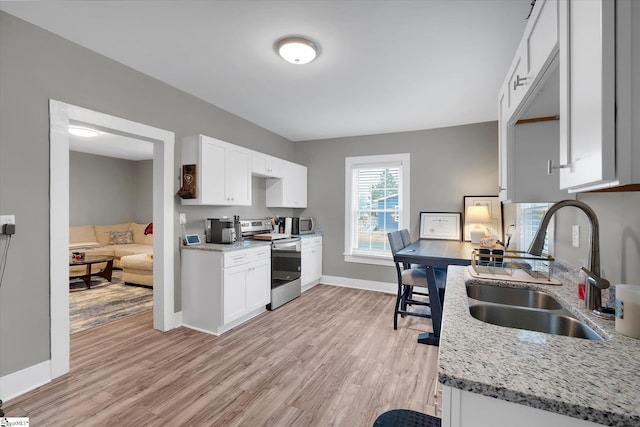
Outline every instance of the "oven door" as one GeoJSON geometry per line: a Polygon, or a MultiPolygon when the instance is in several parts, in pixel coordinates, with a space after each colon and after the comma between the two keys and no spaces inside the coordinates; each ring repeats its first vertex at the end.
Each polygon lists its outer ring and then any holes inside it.
{"type": "Polygon", "coordinates": [[[300,279],[301,273],[301,242],[297,238],[296,240],[273,242],[272,247],[272,281],[271,288],[274,289],[300,279]]]}

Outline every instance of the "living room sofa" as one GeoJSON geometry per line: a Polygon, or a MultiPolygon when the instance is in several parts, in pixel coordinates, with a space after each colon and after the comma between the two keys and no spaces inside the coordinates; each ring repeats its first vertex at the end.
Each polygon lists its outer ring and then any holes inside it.
{"type": "MultiPolygon", "coordinates": [[[[89,256],[114,256],[113,268],[122,268],[121,261],[123,257],[141,254],[151,254],[147,259],[147,263],[152,264],[146,268],[150,273],[152,281],[153,245],[153,234],[144,234],[148,224],[128,223],[105,225],[69,226],[69,245],[70,257],[72,252],[82,252],[89,256]]],[[[70,276],[78,276],[86,273],[86,265],[69,266],[70,276]]],[[[94,264],[91,272],[98,272],[105,267],[105,264],[94,264]]],[[[143,285],[151,285],[149,278],[145,278],[143,285]]]]}

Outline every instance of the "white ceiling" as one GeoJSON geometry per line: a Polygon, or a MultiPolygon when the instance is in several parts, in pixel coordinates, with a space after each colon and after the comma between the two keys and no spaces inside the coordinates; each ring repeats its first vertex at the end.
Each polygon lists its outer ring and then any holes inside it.
{"type": "Polygon", "coordinates": [[[107,132],[100,131],[99,135],[95,137],[82,137],[69,134],[69,147],[70,151],[74,151],[88,153],[102,156],[118,158],[134,161],[148,160],[153,158],[153,143],[107,132]]]}
{"type": "Polygon", "coordinates": [[[232,1],[32,1],[0,2],[0,9],[149,75],[268,129],[293,141],[416,130],[497,120],[497,94],[524,29],[532,0],[279,0],[236,0],[232,1]],[[314,62],[301,66],[288,64],[276,55],[272,44],[285,35],[305,35],[320,44],[320,55],[314,62]]]}

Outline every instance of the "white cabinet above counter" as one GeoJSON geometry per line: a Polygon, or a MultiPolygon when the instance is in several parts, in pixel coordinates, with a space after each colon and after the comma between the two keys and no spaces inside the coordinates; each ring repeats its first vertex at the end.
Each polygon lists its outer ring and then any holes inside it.
{"type": "Polygon", "coordinates": [[[596,0],[587,2],[578,0],[565,0],[560,3],[560,100],[562,120],[560,134],[560,162],[564,167],[560,171],[560,187],[576,192],[640,184],[640,127],[638,116],[640,73],[638,69],[640,62],[640,5],[637,1],[623,0],[596,0]]]}
{"type": "Polygon", "coordinates": [[[245,148],[203,135],[197,135],[182,139],[182,164],[196,164],[196,199],[182,199],[182,205],[222,205],[245,206],[251,205],[251,151],[245,148]]]}
{"type": "Polygon", "coordinates": [[[525,101],[540,85],[544,78],[545,73],[554,60],[558,53],[558,0],[538,0],[529,18],[522,38],[506,77],[503,87],[505,91],[505,115],[510,118],[518,114],[524,107],[525,101]]]}
{"type": "Polygon", "coordinates": [[[195,165],[196,198],[182,198],[181,205],[251,206],[252,201],[252,176],[267,178],[266,207],[307,208],[307,167],[204,135],[196,135],[183,138],[181,148],[183,165],[195,165]]]}
{"type": "Polygon", "coordinates": [[[283,161],[283,172],[281,180],[273,178],[267,179],[266,198],[267,207],[302,208],[307,208],[307,167],[289,162],[283,161]]]}
{"type": "Polygon", "coordinates": [[[498,189],[500,200],[504,202],[545,202],[566,199],[566,192],[559,192],[559,180],[557,176],[548,176],[546,172],[547,160],[551,159],[558,164],[559,129],[557,119],[559,114],[558,29],[558,0],[541,0],[536,3],[525,29],[523,36],[507,74],[498,98],[499,120],[499,176],[498,189]]]}
{"type": "Polygon", "coordinates": [[[639,73],[632,71],[639,67],[640,36],[631,27],[640,20],[640,4],[627,0],[596,0],[587,2],[578,0],[538,0],[498,97],[499,119],[499,198],[506,202],[549,202],[572,197],[571,193],[603,189],[637,189],[640,182],[640,121],[632,119],[640,96],[638,88],[639,73]]]}
{"type": "Polygon", "coordinates": [[[252,164],[251,173],[255,176],[267,178],[282,178],[285,161],[281,159],[265,154],[253,151],[251,154],[252,164]]]}

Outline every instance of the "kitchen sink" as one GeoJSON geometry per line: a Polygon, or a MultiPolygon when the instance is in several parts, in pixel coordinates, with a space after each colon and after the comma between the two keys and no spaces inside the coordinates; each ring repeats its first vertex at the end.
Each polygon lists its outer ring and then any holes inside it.
{"type": "Polygon", "coordinates": [[[527,309],[514,306],[482,304],[476,304],[469,307],[470,312],[473,317],[479,320],[496,325],[539,332],[593,340],[603,340],[592,328],[561,310],[561,314],[535,309],[527,309]]]}
{"type": "Polygon", "coordinates": [[[552,310],[558,310],[563,308],[561,304],[554,298],[550,295],[539,290],[522,288],[514,288],[484,285],[476,283],[471,283],[466,285],[467,294],[469,298],[476,300],[493,303],[524,307],[538,308],[552,310]]]}
{"type": "Polygon", "coordinates": [[[577,318],[550,294],[535,289],[506,287],[474,282],[466,283],[469,308],[471,316],[481,321],[500,326],[519,329],[598,341],[604,339],[589,326],[577,318]]]}

